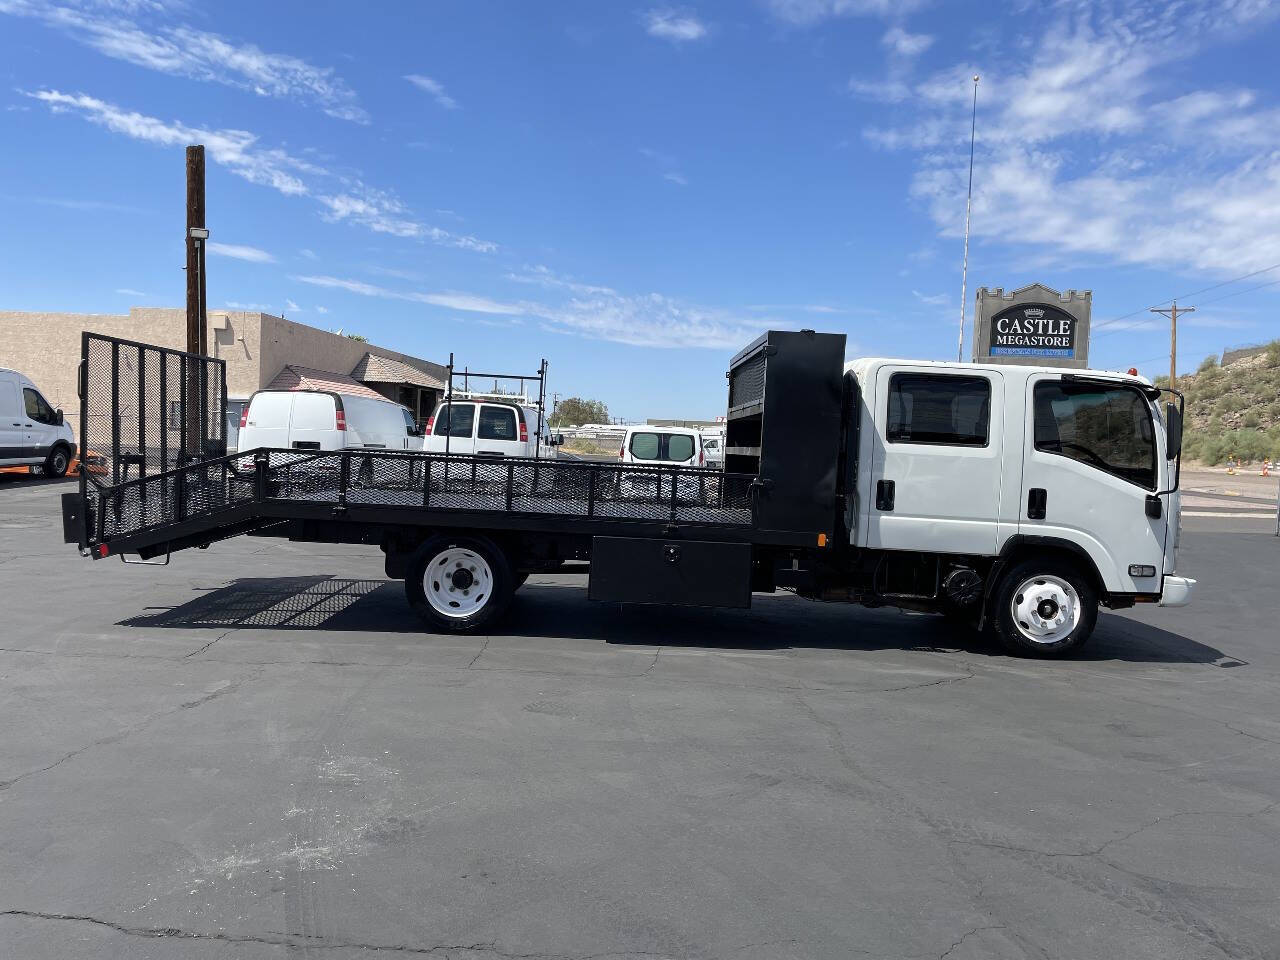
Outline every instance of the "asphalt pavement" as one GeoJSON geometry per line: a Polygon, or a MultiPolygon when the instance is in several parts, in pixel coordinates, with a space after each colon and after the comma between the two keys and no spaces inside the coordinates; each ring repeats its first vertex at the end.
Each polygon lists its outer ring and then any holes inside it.
{"type": "Polygon", "coordinates": [[[1280,958],[1280,541],[1270,520],[1206,508],[1184,522],[1181,569],[1202,582],[1194,606],[1104,613],[1093,641],[1072,661],[1017,660],[939,618],[758,595],[750,612],[590,604],[580,578],[531,577],[498,635],[465,638],[424,634],[374,548],[317,546],[245,537],[176,555],[166,568],[86,561],[62,543],[56,496],[71,485],[6,477],[0,492],[0,957],[29,958],[547,958],[1070,958],[1280,958]]]}

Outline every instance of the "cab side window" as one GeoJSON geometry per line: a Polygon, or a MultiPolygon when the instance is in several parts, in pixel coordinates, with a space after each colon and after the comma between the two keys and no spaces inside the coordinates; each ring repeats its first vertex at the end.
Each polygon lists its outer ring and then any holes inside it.
{"type": "Polygon", "coordinates": [[[1150,404],[1138,390],[1124,385],[1047,381],[1036,384],[1034,391],[1034,442],[1036,450],[1070,458],[1150,490],[1156,489],[1156,454],[1150,404]]]}
{"type": "Polygon", "coordinates": [[[23,388],[26,415],[37,422],[49,425],[56,425],[56,416],[55,412],[38,392],[30,388],[23,388]]]}
{"type": "Polygon", "coordinates": [[[886,438],[891,443],[906,443],[986,447],[989,435],[991,383],[985,377],[933,374],[898,373],[890,378],[886,438]]]}

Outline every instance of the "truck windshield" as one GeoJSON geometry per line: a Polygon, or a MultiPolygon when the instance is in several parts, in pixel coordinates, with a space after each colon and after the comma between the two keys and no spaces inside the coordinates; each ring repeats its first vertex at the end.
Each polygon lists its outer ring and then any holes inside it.
{"type": "Polygon", "coordinates": [[[1067,457],[1151,490],[1156,488],[1156,454],[1150,405],[1138,390],[1125,385],[1045,381],[1034,387],[1034,438],[1036,450],[1067,457]]]}

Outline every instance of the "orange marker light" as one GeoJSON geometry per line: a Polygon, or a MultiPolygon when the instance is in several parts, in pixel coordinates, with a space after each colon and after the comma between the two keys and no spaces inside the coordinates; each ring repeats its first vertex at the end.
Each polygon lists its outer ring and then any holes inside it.
{"type": "Polygon", "coordinates": [[[825,533],[819,533],[817,536],[817,545],[820,547],[825,547],[827,543],[827,537],[825,533]]]}

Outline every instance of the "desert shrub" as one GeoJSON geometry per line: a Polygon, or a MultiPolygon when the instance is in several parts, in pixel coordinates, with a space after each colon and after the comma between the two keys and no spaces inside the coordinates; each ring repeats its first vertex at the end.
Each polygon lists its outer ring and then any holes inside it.
{"type": "Polygon", "coordinates": [[[1204,374],[1213,371],[1219,370],[1219,360],[1218,355],[1214,354],[1206,357],[1200,364],[1197,369],[1197,374],[1204,374]]]}

